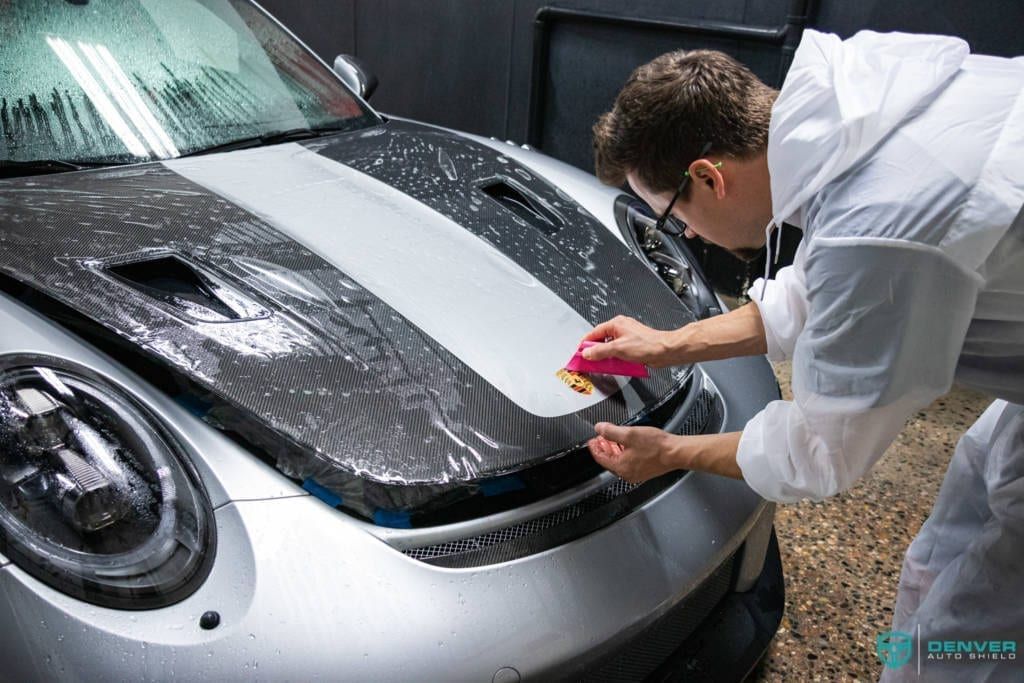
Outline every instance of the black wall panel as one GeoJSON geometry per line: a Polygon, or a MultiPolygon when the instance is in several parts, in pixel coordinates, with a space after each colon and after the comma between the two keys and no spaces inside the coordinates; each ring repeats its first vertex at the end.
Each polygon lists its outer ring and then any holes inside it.
{"type": "Polygon", "coordinates": [[[356,22],[358,56],[374,68],[382,83],[373,103],[382,110],[465,130],[494,133],[506,129],[506,102],[511,65],[509,59],[514,3],[501,0],[465,1],[461,0],[371,0],[358,3],[356,22]]]}
{"type": "MultiPolygon", "coordinates": [[[[533,54],[534,18],[540,8],[550,5],[622,15],[670,20],[709,20],[772,27],[786,23],[790,0],[434,0],[264,0],[262,4],[290,27],[329,63],[338,52],[355,53],[373,68],[382,81],[373,103],[383,111],[482,134],[522,141],[527,140],[533,54]]],[[[590,126],[598,113],[607,109],[632,67],[676,47],[715,47],[740,58],[769,83],[777,84],[779,48],[664,31],[558,22],[551,29],[550,65],[544,75],[546,100],[542,144],[545,151],[585,168],[590,168],[590,126]]],[[[863,28],[952,34],[967,38],[975,52],[1008,56],[1023,54],[1024,1],[1018,0],[856,0],[811,0],[810,26],[846,37],[863,28]]]]}
{"type": "MultiPolygon", "coordinates": [[[[687,30],[628,25],[595,24],[580,18],[567,17],[550,22],[546,38],[549,45],[546,68],[532,74],[541,83],[540,101],[542,105],[539,120],[534,120],[526,129],[520,128],[517,133],[549,154],[582,168],[590,168],[593,159],[590,146],[580,142],[590,140],[590,129],[598,115],[609,108],[622,84],[636,66],[670,50],[703,48],[723,51],[746,63],[765,83],[776,84],[780,77],[781,41],[769,42],[715,36],[687,30]]],[[[544,34],[535,34],[541,40],[544,34]]]]}
{"type": "MultiPolygon", "coordinates": [[[[371,66],[382,82],[372,102],[382,111],[478,133],[523,141],[527,138],[534,36],[534,19],[539,9],[553,3],[541,0],[264,0],[261,4],[288,26],[329,64],[340,51],[355,54],[371,66]]],[[[756,63],[761,55],[749,54],[728,43],[703,41],[674,34],[626,27],[595,27],[560,21],[552,26],[552,52],[547,93],[556,106],[550,111],[558,117],[547,128],[569,160],[588,167],[590,155],[579,150],[589,146],[589,127],[597,113],[604,111],[632,68],[664,51],[678,47],[714,46],[756,63]]],[[[789,0],[693,0],[686,2],[667,0],[561,0],[557,7],[670,20],[703,20],[780,25],[785,19],[789,0]]],[[[767,55],[759,73],[771,74],[777,63],[776,55],[767,55]]]]}
{"type": "Polygon", "coordinates": [[[1024,3],[1020,0],[935,0],[931,1],[917,0],[823,0],[818,3],[816,26],[845,37],[863,29],[956,35],[968,41],[973,52],[1008,57],[1024,55],[1024,34],[1020,31],[1024,24],[1024,3]]]}
{"type": "MultiPolygon", "coordinates": [[[[545,80],[547,91],[544,99],[556,102],[559,121],[545,126],[552,138],[541,143],[556,144],[565,155],[558,157],[590,170],[590,127],[598,114],[608,109],[615,95],[634,67],[679,44],[670,37],[643,29],[603,27],[599,28],[568,22],[554,22],[551,37],[552,60],[545,80]],[[560,130],[559,126],[570,122],[572,129],[560,130]],[[593,41],[587,34],[594,30],[593,41]]],[[[546,0],[515,0],[517,21],[513,28],[513,52],[511,62],[514,69],[510,79],[509,126],[503,132],[491,134],[520,141],[527,141],[529,122],[528,102],[531,88],[535,30],[534,19],[542,7],[551,6],[611,14],[672,20],[682,19],[744,22],[749,0],[723,0],[712,2],[705,0],[637,0],[629,3],[618,0],[573,0],[553,2],[546,0]]],[[[767,4],[785,8],[787,0],[767,0],[767,4]]],[[[784,8],[775,13],[784,18],[784,8]]],[[[544,149],[555,157],[558,153],[544,149]]]]}

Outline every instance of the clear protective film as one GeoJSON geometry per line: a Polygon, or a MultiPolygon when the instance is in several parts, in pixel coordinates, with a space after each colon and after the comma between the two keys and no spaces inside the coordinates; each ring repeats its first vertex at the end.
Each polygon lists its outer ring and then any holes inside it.
{"type": "Polygon", "coordinates": [[[571,452],[592,436],[595,421],[636,421],[680,392],[690,369],[656,370],[646,379],[589,378],[576,385],[558,374],[590,326],[623,313],[659,329],[676,328],[694,319],[669,288],[600,223],[566,195],[518,163],[483,145],[440,129],[394,121],[317,140],[143,165],[0,182],[0,267],[5,289],[44,308],[85,335],[116,345],[119,357],[159,381],[204,419],[251,445],[253,451],[340,506],[366,516],[378,510],[415,510],[500,477],[571,452]]]}

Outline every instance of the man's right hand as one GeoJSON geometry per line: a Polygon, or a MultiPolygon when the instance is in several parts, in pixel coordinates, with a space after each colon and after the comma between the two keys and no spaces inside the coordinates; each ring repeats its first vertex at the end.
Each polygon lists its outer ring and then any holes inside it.
{"type": "Polygon", "coordinates": [[[618,316],[595,327],[582,341],[602,342],[583,350],[582,355],[589,360],[599,360],[612,357],[640,363],[655,368],[670,366],[677,363],[674,357],[675,341],[678,331],[662,331],[651,328],[630,317],[618,316]]]}
{"type": "Polygon", "coordinates": [[[582,355],[589,360],[599,360],[610,357],[641,363],[656,368],[742,356],[763,354],[767,352],[765,329],[756,304],[749,303],[730,312],[686,325],[676,330],[666,331],[655,330],[630,317],[618,316],[595,327],[583,340],[601,342],[584,350],[582,355]]]}

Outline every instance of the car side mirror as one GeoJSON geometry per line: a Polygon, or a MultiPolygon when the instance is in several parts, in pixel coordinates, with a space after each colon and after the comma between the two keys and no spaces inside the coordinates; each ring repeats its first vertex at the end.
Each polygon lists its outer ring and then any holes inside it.
{"type": "Polygon", "coordinates": [[[340,54],[334,59],[333,69],[346,85],[359,95],[362,99],[367,100],[371,97],[378,85],[378,78],[366,66],[364,62],[351,55],[340,54]]]}

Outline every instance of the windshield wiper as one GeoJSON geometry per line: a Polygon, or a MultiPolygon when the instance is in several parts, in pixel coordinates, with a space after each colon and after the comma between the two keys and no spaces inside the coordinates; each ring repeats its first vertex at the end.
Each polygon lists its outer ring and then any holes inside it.
{"type": "Polygon", "coordinates": [[[81,170],[101,166],[110,165],[91,162],[74,162],[59,160],[36,160],[26,161],[0,160],[0,178],[5,178],[47,174],[81,170]]]}
{"type": "Polygon", "coordinates": [[[297,128],[271,132],[252,137],[239,139],[190,152],[181,156],[185,157],[237,150],[319,137],[352,130],[347,127],[322,127],[318,128],[297,128]]]}

